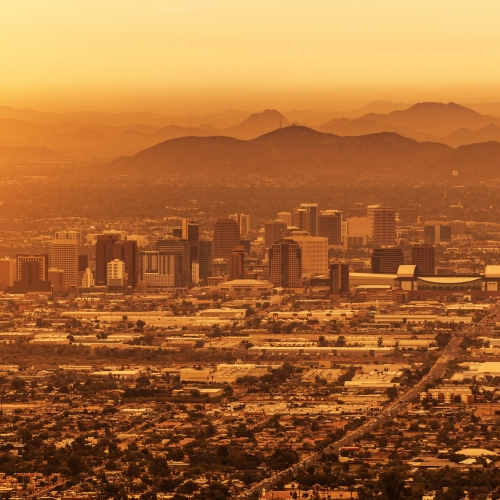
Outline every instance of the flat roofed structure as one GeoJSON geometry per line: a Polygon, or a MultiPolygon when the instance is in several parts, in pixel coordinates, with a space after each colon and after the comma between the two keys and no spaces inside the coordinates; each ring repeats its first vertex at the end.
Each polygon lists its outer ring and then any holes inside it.
{"type": "Polygon", "coordinates": [[[500,265],[487,265],[485,268],[485,273],[484,273],[486,278],[500,278],[500,265]]]}
{"type": "Polygon", "coordinates": [[[250,279],[237,279],[223,282],[218,285],[219,290],[238,296],[255,296],[257,297],[263,294],[270,294],[274,286],[270,281],[250,279]]]}
{"type": "Polygon", "coordinates": [[[96,371],[90,374],[91,377],[104,379],[111,378],[123,380],[134,381],[138,379],[141,375],[141,370],[137,370],[106,370],[96,371]]]}
{"type": "Polygon", "coordinates": [[[345,309],[336,309],[334,310],[317,310],[309,311],[311,310],[295,311],[272,311],[268,313],[268,319],[274,319],[285,320],[289,319],[293,320],[298,319],[306,320],[311,319],[315,319],[321,321],[329,321],[334,319],[339,320],[345,320],[352,319],[354,315],[354,311],[345,309]]]}
{"type": "Polygon", "coordinates": [[[484,379],[488,376],[495,377],[500,375],[500,362],[491,361],[493,362],[475,363],[471,363],[468,370],[463,371],[463,378],[470,378],[474,377],[477,379],[484,379]]]}
{"type": "Polygon", "coordinates": [[[372,357],[389,355],[393,353],[394,349],[390,347],[368,347],[364,348],[356,347],[318,347],[289,346],[271,345],[253,346],[247,350],[249,355],[315,355],[342,356],[362,356],[364,355],[372,357]]]}
{"type": "Polygon", "coordinates": [[[463,449],[456,452],[457,455],[472,456],[478,457],[485,456],[495,456],[498,454],[488,449],[476,448],[471,448],[469,449],[463,449]]]}
{"type": "Polygon", "coordinates": [[[384,284],[389,285],[394,285],[394,283],[397,278],[397,274],[384,274],[362,273],[349,273],[349,282],[350,286],[363,285],[380,285],[384,284]]]}
{"type": "Polygon", "coordinates": [[[246,309],[237,309],[222,308],[218,309],[207,309],[199,312],[199,317],[207,318],[234,319],[242,319],[246,317],[247,311],[246,309]]]}

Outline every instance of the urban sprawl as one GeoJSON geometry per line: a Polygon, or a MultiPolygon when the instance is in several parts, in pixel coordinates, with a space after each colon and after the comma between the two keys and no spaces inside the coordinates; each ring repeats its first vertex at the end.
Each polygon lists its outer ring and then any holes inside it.
{"type": "Polygon", "coordinates": [[[500,498],[500,268],[499,224],[454,220],[423,220],[418,208],[394,208],[382,205],[356,206],[346,218],[340,210],[323,210],[315,203],[302,203],[299,207],[278,213],[275,220],[258,220],[242,213],[214,220],[202,212],[197,218],[169,217],[147,220],[39,219],[36,230],[0,231],[0,250],[8,256],[0,260],[0,497],[73,500],[244,499],[475,500],[500,498]]]}

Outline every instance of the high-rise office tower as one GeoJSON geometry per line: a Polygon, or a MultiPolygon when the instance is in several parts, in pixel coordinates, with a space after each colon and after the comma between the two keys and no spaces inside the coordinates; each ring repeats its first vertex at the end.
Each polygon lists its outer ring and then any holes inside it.
{"type": "Polygon", "coordinates": [[[327,238],[329,245],[342,245],[342,212],[337,210],[326,210],[321,212],[318,218],[318,236],[327,238]]]}
{"type": "Polygon", "coordinates": [[[190,251],[190,262],[195,263],[199,261],[199,224],[191,222],[187,228],[187,239],[189,243],[190,251]]]}
{"type": "Polygon", "coordinates": [[[24,254],[22,255],[17,255],[16,261],[17,275],[17,280],[15,280],[11,290],[14,293],[39,292],[51,292],[51,284],[48,278],[48,255],[44,254],[32,255],[24,254]]]}
{"type": "Polygon", "coordinates": [[[311,236],[318,236],[318,214],[319,216],[318,205],[315,203],[301,203],[300,208],[306,210],[309,214],[309,232],[311,236]]]}
{"type": "Polygon", "coordinates": [[[57,269],[64,271],[64,280],[66,285],[75,287],[79,285],[78,280],[78,272],[79,246],[76,232],[62,232],[56,233],[56,237],[51,242],[51,267],[57,269]],[[59,236],[73,236],[69,238],[62,238],[59,236]]]}
{"type": "Polygon", "coordinates": [[[248,236],[250,229],[250,217],[249,215],[241,214],[233,214],[235,215],[230,215],[229,218],[233,219],[238,223],[240,234],[243,238],[244,237],[248,236]]]}
{"type": "Polygon", "coordinates": [[[245,263],[246,249],[242,246],[236,246],[233,250],[230,260],[229,271],[229,279],[231,280],[244,279],[245,275],[245,263]]]}
{"type": "Polygon", "coordinates": [[[396,248],[377,248],[373,250],[371,261],[372,273],[377,274],[396,274],[400,265],[404,265],[404,257],[402,249],[396,248]]]}
{"type": "Polygon", "coordinates": [[[0,291],[4,291],[13,286],[14,282],[16,278],[16,259],[5,258],[0,260],[0,291]]]}
{"type": "Polygon", "coordinates": [[[302,284],[302,251],[297,243],[291,239],[287,239],[273,243],[269,252],[270,281],[276,286],[287,288],[292,287],[300,287],[302,284]]]}
{"type": "Polygon", "coordinates": [[[287,227],[286,224],[281,220],[274,220],[265,222],[265,246],[267,249],[271,248],[272,244],[284,238],[287,227]]]}
{"type": "Polygon", "coordinates": [[[85,273],[87,268],[89,268],[89,255],[87,254],[79,254],[78,257],[78,270],[77,285],[81,287],[84,274],[85,273]]]}
{"type": "Polygon", "coordinates": [[[434,224],[432,225],[427,225],[424,229],[424,242],[427,244],[437,244],[443,242],[450,243],[452,238],[452,234],[451,227],[445,225],[439,224],[434,224]]]}
{"type": "Polygon", "coordinates": [[[144,251],[139,254],[140,265],[140,281],[144,281],[149,290],[161,291],[162,289],[175,287],[175,252],[149,251],[144,251]]]}
{"type": "Polygon", "coordinates": [[[49,268],[48,273],[48,277],[52,287],[52,291],[54,294],[58,293],[62,293],[66,291],[67,285],[64,277],[65,275],[64,271],[56,268],[49,268]]]}
{"type": "Polygon", "coordinates": [[[350,290],[349,289],[349,267],[346,263],[341,261],[338,261],[330,264],[330,292],[333,294],[348,294],[350,290]]]}
{"type": "Polygon", "coordinates": [[[221,218],[216,221],[214,229],[213,244],[213,255],[214,259],[221,258],[229,260],[232,254],[233,249],[240,244],[240,232],[238,224],[233,218],[221,218]]]}
{"type": "Polygon", "coordinates": [[[173,229],[173,236],[180,239],[184,239],[188,240],[190,249],[189,256],[191,264],[199,261],[199,224],[187,218],[181,218],[181,226],[173,229]]]}
{"type": "Polygon", "coordinates": [[[89,266],[89,255],[87,254],[79,254],[78,257],[78,271],[81,272],[85,272],[86,270],[89,266]]]}
{"type": "Polygon", "coordinates": [[[298,228],[303,231],[306,231],[310,236],[310,213],[305,209],[301,208],[297,208],[292,210],[292,226],[298,228]]]}
{"type": "Polygon", "coordinates": [[[346,219],[347,225],[346,237],[344,242],[348,248],[357,248],[367,246],[371,241],[373,234],[373,220],[368,217],[351,217],[346,219]]]}
{"type": "Polygon", "coordinates": [[[188,240],[175,238],[164,239],[157,242],[157,251],[174,255],[174,275],[175,287],[179,287],[184,288],[189,286],[192,278],[191,273],[190,250],[190,245],[188,240]]]}
{"type": "Polygon", "coordinates": [[[206,282],[207,278],[213,276],[213,247],[212,240],[207,238],[201,238],[199,241],[199,279],[206,282]]]}
{"type": "Polygon", "coordinates": [[[251,240],[247,239],[240,239],[240,246],[242,246],[244,247],[247,254],[250,255],[251,253],[251,240]]]}
{"type": "Polygon", "coordinates": [[[27,262],[34,262],[38,263],[37,269],[38,275],[38,281],[48,281],[48,269],[49,259],[47,254],[18,254],[16,258],[16,270],[17,280],[23,280],[23,264],[27,262]]]}
{"type": "Polygon", "coordinates": [[[413,245],[412,250],[412,264],[418,266],[418,272],[420,276],[433,276],[435,273],[435,247],[431,244],[419,244],[417,245],[413,245]]]}
{"type": "Polygon", "coordinates": [[[395,212],[394,208],[381,206],[382,205],[372,205],[367,208],[367,216],[372,219],[373,225],[373,230],[372,243],[374,247],[390,246],[394,246],[396,237],[395,220],[395,212]]]}
{"type": "Polygon", "coordinates": [[[111,234],[101,234],[96,237],[95,249],[96,255],[95,282],[95,286],[107,286],[107,264],[114,259],[114,250],[115,246],[120,240],[119,235],[111,234]]]}
{"type": "Polygon", "coordinates": [[[285,238],[286,240],[290,239],[297,243],[301,249],[302,271],[303,275],[320,275],[329,273],[328,248],[328,242],[327,238],[308,236],[294,236],[289,238],[285,238]]]}
{"type": "Polygon", "coordinates": [[[107,264],[115,259],[123,261],[125,265],[125,271],[127,275],[127,280],[124,286],[136,288],[137,284],[139,272],[138,263],[138,249],[136,241],[126,240],[120,240],[118,234],[104,234],[97,236],[96,247],[96,263],[95,282],[96,286],[103,286],[107,285],[107,264]]]}
{"type": "Polygon", "coordinates": [[[286,226],[287,227],[292,225],[292,213],[290,212],[278,212],[277,216],[277,220],[280,220],[284,222],[286,226]]]}

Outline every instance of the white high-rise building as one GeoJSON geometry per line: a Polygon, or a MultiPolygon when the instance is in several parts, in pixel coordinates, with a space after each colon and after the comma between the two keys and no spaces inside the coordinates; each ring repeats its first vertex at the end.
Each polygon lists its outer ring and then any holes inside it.
{"type": "Polygon", "coordinates": [[[95,283],[94,276],[91,269],[87,268],[83,275],[82,280],[81,286],[84,288],[88,288],[96,286],[95,285],[95,283]]]}
{"type": "Polygon", "coordinates": [[[79,241],[80,239],[80,232],[75,231],[71,230],[67,230],[63,231],[59,231],[55,233],[55,239],[75,239],[79,241]]]}
{"type": "Polygon", "coordinates": [[[302,275],[321,275],[329,273],[328,246],[328,238],[308,236],[294,236],[285,239],[294,241],[298,244],[302,254],[302,275]]]}
{"type": "Polygon", "coordinates": [[[122,287],[128,278],[127,274],[125,270],[125,262],[118,259],[114,259],[107,264],[107,285],[114,287],[122,287]]]}
{"type": "MultiPolygon", "coordinates": [[[[76,231],[73,238],[53,238],[51,244],[51,267],[64,271],[64,280],[67,285],[76,287],[78,285],[77,281],[78,277],[78,257],[79,245],[76,231]]],[[[61,233],[56,233],[56,235],[63,235],[70,236],[72,235],[61,233]]]]}
{"type": "Polygon", "coordinates": [[[200,280],[199,275],[199,269],[200,267],[199,262],[192,262],[191,265],[191,282],[197,284],[195,283],[199,283],[200,280]]]}

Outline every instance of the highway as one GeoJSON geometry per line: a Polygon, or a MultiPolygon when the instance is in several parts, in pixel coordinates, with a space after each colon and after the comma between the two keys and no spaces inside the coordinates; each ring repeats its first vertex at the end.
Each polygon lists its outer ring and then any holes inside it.
{"type": "Polygon", "coordinates": [[[458,348],[462,338],[461,336],[454,336],[442,352],[440,356],[430,370],[413,388],[401,395],[386,408],[377,415],[366,422],[360,427],[348,433],[338,441],[329,445],[322,450],[306,457],[292,466],[282,471],[278,471],[272,477],[267,478],[257,485],[244,492],[240,493],[236,498],[244,499],[249,497],[257,491],[259,492],[263,489],[270,489],[281,479],[285,478],[289,475],[295,474],[298,469],[306,468],[318,462],[321,458],[322,454],[334,452],[338,454],[342,447],[351,445],[353,441],[364,434],[372,431],[378,426],[392,419],[400,413],[405,411],[412,400],[416,399],[419,393],[424,391],[427,384],[431,383],[437,379],[442,378],[446,371],[449,361],[454,358],[458,352],[458,348]]]}

